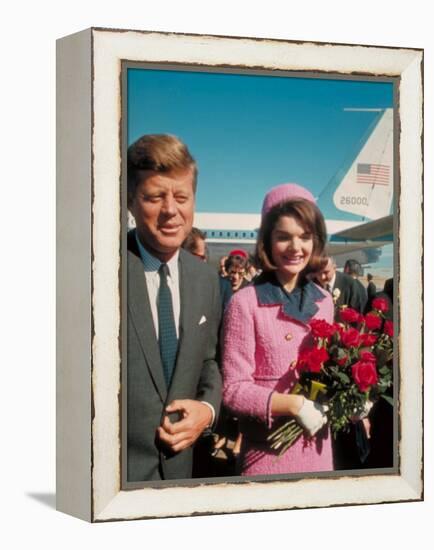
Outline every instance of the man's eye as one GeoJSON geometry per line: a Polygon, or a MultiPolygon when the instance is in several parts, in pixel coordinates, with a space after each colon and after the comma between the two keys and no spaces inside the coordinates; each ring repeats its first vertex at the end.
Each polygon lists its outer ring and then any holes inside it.
{"type": "Polygon", "coordinates": [[[175,198],[178,203],[184,203],[188,200],[188,196],[184,195],[176,195],[175,198]]]}
{"type": "Polygon", "coordinates": [[[151,202],[157,202],[161,199],[161,195],[144,195],[143,197],[144,201],[151,202]]]}

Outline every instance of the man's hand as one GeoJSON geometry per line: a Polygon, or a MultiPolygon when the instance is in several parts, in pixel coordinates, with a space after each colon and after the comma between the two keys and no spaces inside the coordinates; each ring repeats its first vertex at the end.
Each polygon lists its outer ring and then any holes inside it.
{"type": "Polygon", "coordinates": [[[166,415],[163,422],[158,429],[158,433],[160,440],[164,443],[174,452],[178,452],[187,448],[194,444],[205,428],[209,426],[212,420],[212,413],[210,407],[198,401],[186,399],[187,400],[175,400],[166,407],[166,413],[178,412],[182,418],[178,422],[172,423],[166,415]]]}

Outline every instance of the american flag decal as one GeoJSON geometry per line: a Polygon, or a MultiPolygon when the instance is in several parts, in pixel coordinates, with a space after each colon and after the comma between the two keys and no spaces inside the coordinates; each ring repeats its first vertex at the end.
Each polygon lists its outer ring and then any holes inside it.
{"type": "Polygon", "coordinates": [[[380,185],[389,185],[390,175],[390,170],[389,166],[381,164],[377,164],[359,163],[357,166],[357,183],[361,184],[380,185]]]}

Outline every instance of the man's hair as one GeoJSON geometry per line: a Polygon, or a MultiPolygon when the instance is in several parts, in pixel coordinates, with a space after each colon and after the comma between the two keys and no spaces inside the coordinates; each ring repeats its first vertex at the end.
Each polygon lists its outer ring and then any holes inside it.
{"type": "Polygon", "coordinates": [[[206,241],[206,234],[196,227],[192,227],[190,232],[182,244],[182,248],[188,251],[193,253],[196,249],[196,244],[198,240],[206,241]]]}
{"type": "Polygon", "coordinates": [[[277,267],[273,263],[271,251],[271,234],[281,216],[287,216],[295,218],[300,225],[308,232],[312,234],[313,242],[313,247],[312,254],[304,271],[303,275],[313,272],[322,270],[327,263],[327,258],[324,253],[327,236],[325,222],[322,214],[315,204],[305,199],[295,199],[286,202],[280,203],[271,208],[262,220],[258,235],[255,256],[255,264],[261,269],[266,272],[276,271],[277,267]]]}
{"type": "Polygon", "coordinates": [[[142,171],[150,171],[160,173],[167,173],[175,171],[182,171],[193,167],[193,190],[196,191],[197,173],[197,167],[194,159],[190,153],[187,147],[180,139],[175,136],[166,134],[148,134],[141,137],[129,146],[127,154],[127,177],[128,199],[129,201],[133,199],[137,185],[143,180],[142,171]]]}
{"type": "Polygon", "coordinates": [[[368,281],[372,281],[373,277],[374,276],[370,273],[367,274],[367,279],[368,281]]]}
{"type": "Polygon", "coordinates": [[[350,260],[347,260],[344,266],[344,272],[350,275],[354,275],[359,276],[363,275],[363,270],[361,265],[358,261],[353,259],[348,259],[350,260]]]}

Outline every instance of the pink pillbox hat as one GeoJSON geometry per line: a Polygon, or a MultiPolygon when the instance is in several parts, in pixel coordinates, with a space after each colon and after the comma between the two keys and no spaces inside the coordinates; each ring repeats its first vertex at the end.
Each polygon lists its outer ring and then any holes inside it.
{"type": "Polygon", "coordinates": [[[282,202],[300,198],[307,200],[315,204],[316,202],[314,197],[311,192],[299,185],[294,183],[288,183],[284,184],[281,184],[272,188],[266,195],[263,202],[262,211],[262,218],[276,205],[282,202]]]}

